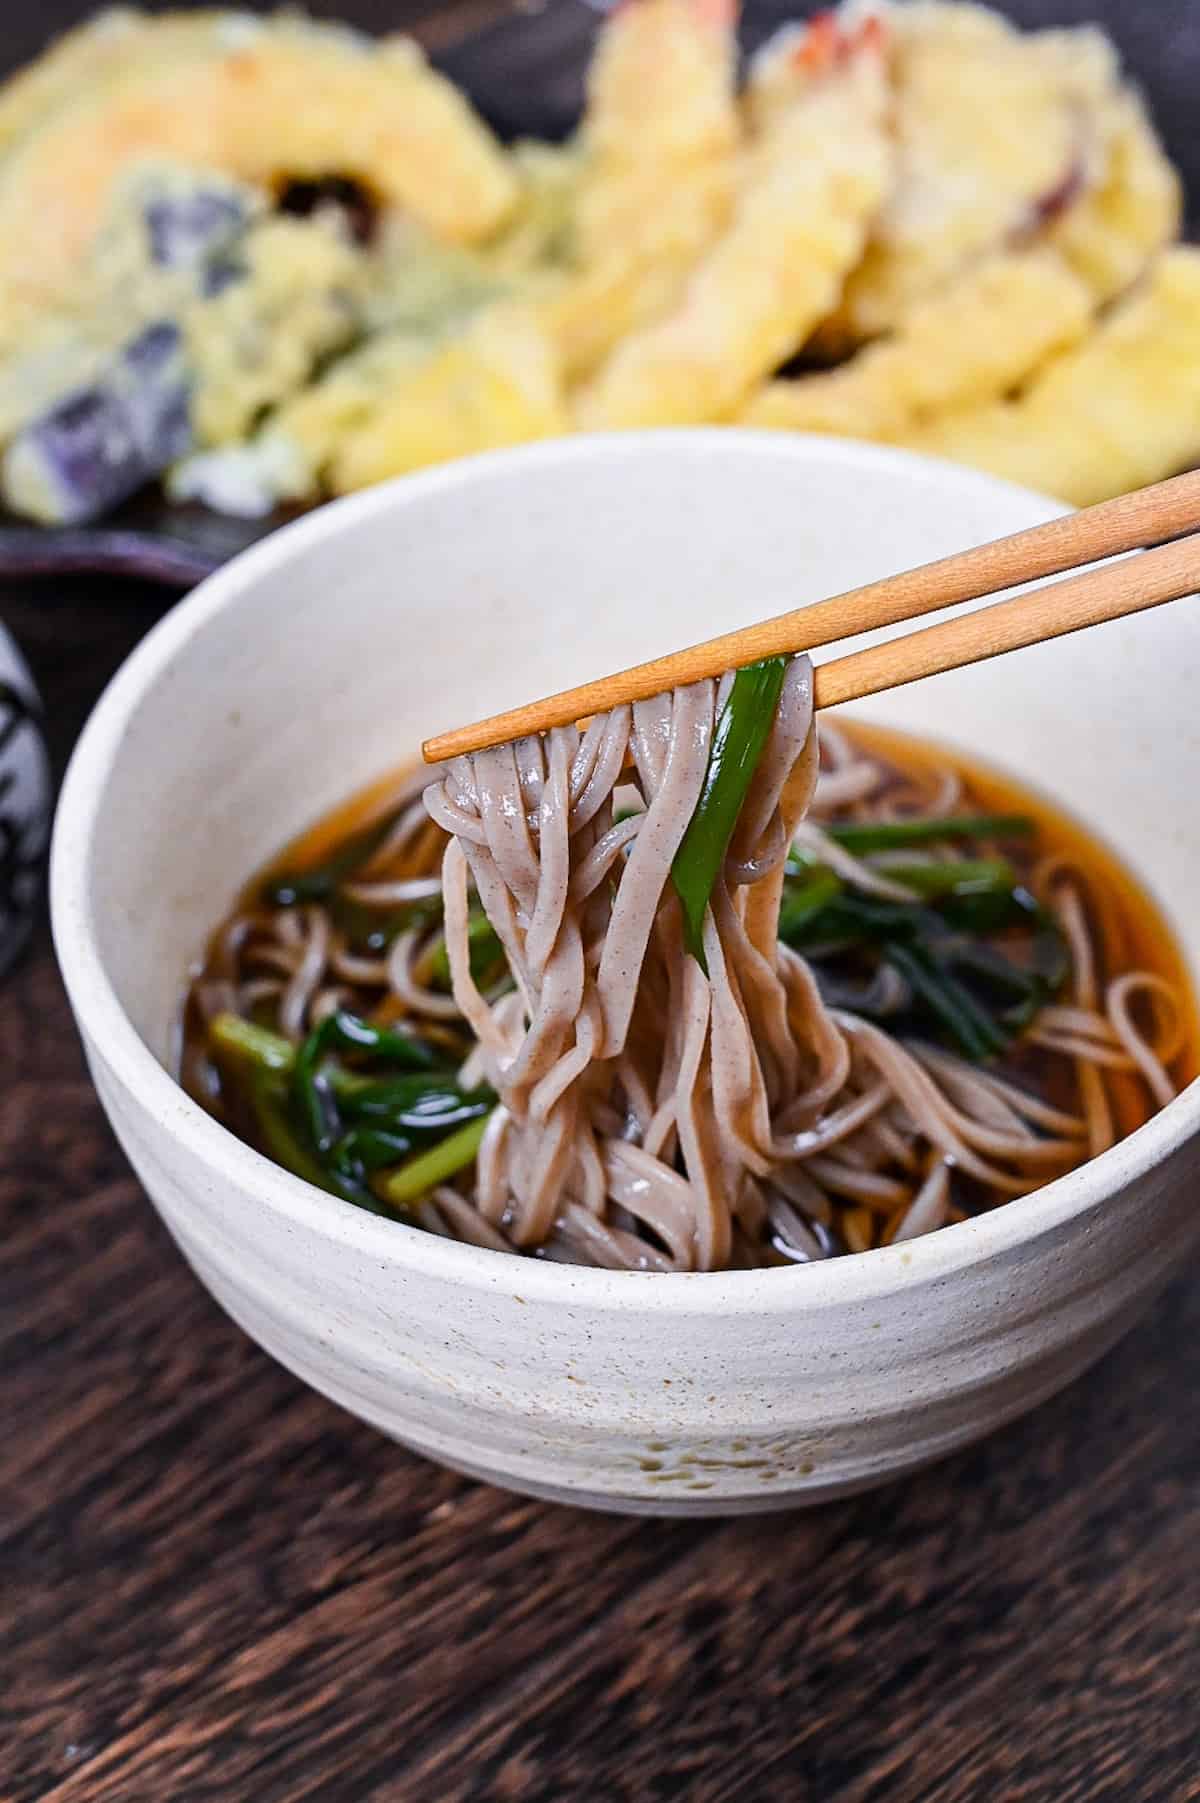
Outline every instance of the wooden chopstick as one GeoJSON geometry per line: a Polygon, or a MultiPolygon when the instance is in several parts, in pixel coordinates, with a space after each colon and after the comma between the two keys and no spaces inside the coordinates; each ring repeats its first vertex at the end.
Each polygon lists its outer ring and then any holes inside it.
{"type": "Polygon", "coordinates": [[[894,688],[1182,598],[1200,589],[1200,532],[1145,552],[1141,557],[1048,583],[1015,597],[816,666],[814,674],[814,704],[823,709],[894,688]]]}
{"type": "Polygon", "coordinates": [[[1188,540],[1173,546],[1164,542],[1200,529],[1200,471],[1196,471],[832,597],[434,737],[421,747],[426,762],[436,762],[563,725],[771,656],[811,649],[1147,546],[1162,547],[1131,563],[1093,571],[817,667],[815,697],[818,708],[854,699],[1181,597],[1200,585],[1200,543],[1188,540]]]}

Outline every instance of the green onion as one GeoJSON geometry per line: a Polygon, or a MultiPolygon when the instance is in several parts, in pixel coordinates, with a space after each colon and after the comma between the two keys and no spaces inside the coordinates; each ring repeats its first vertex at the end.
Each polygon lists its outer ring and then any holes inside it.
{"type": "MultiPolygon", "coordinates": [[[[360,1108],[362,1112],[378,1112],[411,1107],[419,1098],[430,1092],[460,1096],[443,1071],[429,1070],[391,1078],[375,1078],[334,1065],[328,1070],[331,1086],[348,1107],[360,1108]]],[[[283,1036],[229,1011],[217,1015],[209,1026],[209,1042],[214,1053],[230,1053],[264,1072],[283,1077],[293,1073],[299,1049],[283,1036]]]]}
{"type": "Polygon", "coordinates": [[[1016,876],[1010,863],[1003,859],[964,859],[898,862],[879,867],[881,874],[913,890],[924,900],[940,899],[948,896],[1010,893],[1016,885],[1016,876]]]}
{"type": "Polygon", "coordinates": [[[786,885],[778,925],[779,936],[787,943],[792,943],[800,935],[811,920],[842,892],[842,881],[824,866],[816,866],[797,883],[786,885]]]}
{"type": "Polygon", "coordinates": [[[979,888],[928,896],[919,902],[889,902],[844,891],[817,910],[798,910],[784,931],[782,909],[780,934],[793,944],[814,947],[867,945],[902,938],[939,936],[952,928],[978,936],[1018,926],[1032,927],[1036,919],[1030,909],[1031,900],[1019,886],[993,889],[979,888]]]}
{"type": "Polygon", "coordinates": [[[1038,971],[1021,967],[990,946],[973,941],[965,944],[957,942],[934,953],[942,970],[953,969],[984,988],[995,1001],[998,1012],[991,1018],[1007,1044],[1029,1025],[1051,994],[1038,971]]]}
{"type": "Polygon", "coordinates": [[[707,970],[702,944],[704,917],[741,809],[773,724],[788,660],[778,656],[738,670],[715,727],[702,792],[672,865],[672,878],[682,906],[685,941],[693,957],[707,970]]]}
{"type": "Polygon", "coordinates": [[[290,1074],[295,1062],[296,1049],[288,1039],[232,1012],[223,1012],[214,1018],[209,1027],[209,1044],[214,1053],[231,1053],[263,1071],[283,1075],[290,1074]]]}
{"type": "Polygon", "coordinates": [[[428,1048],[390,1029],[378,1029],[340,1010],[315,1029],[298,1049],[283,1037],[227,1012],[216,1017],[208,1030],[213,1051],[237,1057],[250,1066],[249,1095],[262,1147],[278,1164],[316,1186],[374,1212],[384,1212],[368,1181],[374,1174],[407,1158],[393,1173],[388,1202],[404,1203],[407,1183],[418,1196],[471,1161],[496,1098],[488,1088],[463,1092],[448,1072],[429,1069],[376,1078],[334,1062],[322,1068],[321,1059],[335,1047],[386,1061],[433,1058],[428,1048]]]}
{"type": "Polygon", "coordinates": [[[1027,974],[1030,984],[1028,992],[1005,1009],[1003,1019],[1014,1036],[1029,1025],[1040,1010],[1059,993],[1070,972],[1070,955],[1066,940],[1058,923],[1049,911],[1035,904],[1036,918],[1031,950],[1031,965],[1027,974]]]}
{"type": "MultiPolygon", "coordinates": [[[[491,923],[481,910],[470,910],[467,932],[471,973],[477,984],[504,955],[502,945],[491,923]]],[[[432,952],[430,962],[430,982],[432,986],[448,990],[452,984],[447,945],[443,936],[437,943],[432,952]]]]}
{"type": "Polygon", "coordinates": [[[386,911],[349,899],[345,894],[338,894],[329,902],[329,910],[332,921],[342,934],[348,949],[360,955],[379,956],[388,950],[402,931],[411,928],[425,928],[441,920],[441,900],[429,899],[412,902],[386,911]]]}
{"type": "Polygon", "coordinates": [[[384,1213],[377,1199],[356,1174],[315,1158],[294,1126],[290,1114],[287,1096],[272,1079],[259,1075],[252,1081],[251,1098],[262,1147],[274,1161],[314,1186],[377,1214],[384,1213]]]}
{"type": "Polygon", "coordinates": [[[838,945],[847,947],[885,943],[897,938],[910,939],[924,931],[941,931],[942,924],[936,915],[916,903],[885,901],[844,892],[791,926],[790,937],[792,943],[810,946],[838,945]]]}
{"type": "Polygon", "coordinates": [[[982,1061],[1001,1049],[1007,1040],[990,1015],[974,997],[946,971],[938,968],[926,946],[891,944],[884,948],[883,958],[907,981],[915,996],[919,997],[946,1029],[967,1057],[976,1062],[982,1061]]]}
{"type": "Polygon", "coordinates": [[[262,1148],[276,1163],[310,1184],[376,1214],[385,1213],[378,1200],[353,1168],[335,1163],[324,1163],[313,1156],[292,1124],[285,1094],[273,1079],[260,1073],[251,1082],[251,1100],[262,1148]]]}
{"type": "Polygon", "coordinates": [[[295,1175],[319,1188],[329,1189],[326,1172],[305,1148],[289,1122],[284,1093],[269,1079],[259,1075],[251,1083],[251,1102],[263,1147],[272,1159],[295,1175]]]}
{"type": "Polygon", "coordinates": [[[337,1009],[323,1020],[307,1037],[296,1056],[297,1069],[313,1069],[323,1053],[334,1048],[362,1053],[373,1059],[389,1060],[410,1068],[429,1068],[435,1063],[434,1054],[428,1045],[394,1029],[374,1027],[361,1018],[343,1009],[337,1009]]]}
{"type": "Polygon", "coordinates": [[[319,1154],[328,1155],[340,1134],[340,1120],[329,1077],[318,1069],[326,1053],[335,1048],[358,1052],[412,1066],[431,1066],[434,1057],[428,1046],[394,1030],[376,1027],[340,1008],[329,1015],[308,1035],[296,1055],[292,1078],[295,1097],[304,1114],[310,1136],[319,1154]]]}
{"type": "Polygon", "coordinates": [[[824,960],[843,954],[881,958],[905,978],[916,1013],[931,1016],[969,1059],[989,1058],[1025,1028],[1066,978],[1066,946],[1056,923],[1020,885],[926,897],[925,902],[895,903],[842,891],[820,905],[821,891],[814,872],[797,886],[797,906],[789,921],[787,892],[781,913],[781,938],[808,950],[827,989],[836,996],[842,977],[826,968],[824,960]],[[973,934],[1015,927],[1026,928],[1024,944],[1032,944],[1032,963],[1027,969],[973,934]],[[980,986],[994,1000],[991,1006],[974,991],[980,986]]]}
{"type": "Polygon", "coordinates": [[[853,822],[833,823],[822,828],[829,837],[856,855],[948,840],[1003,839],[1028,836],[1035,831],[1035,823],[1031,817],[1022,815],[980,814],[943,818],[923,816],[915,819],[885,822],[853,822]]]}
{"type": "Polygon", "coordinates": [[[435,1186],[455,1175],[473,1162],[484,1134],[489,1115],[469,1123],[436,1145],[414,1157],[387,1176],[376,1180],[376,1193],[392,1206],[403,1207],[418,1201],[435,1186]]]}
{"type": "Polygon", "coordinates": [[[980,980],[984,985],[1001,994],[1021,1001],[1043,993],[1043,983],[1036,972],[1020,968],[1001,953],[988,945],[972,941],[964,944],[956,944],[944,956],[944,962],[980,980]]]}
{"type": "Polygon", "coordinates": [[[453,1078],[444,1071],[409,1073],[397,1076],[372,1077],[360,1072],[341,1071],[336,1065],[330,1072],[339,1101],[347,1114],[357,1119],[386,1119],[414,1123],[431,1113],[444,1113],[449,1109],[480,1100],[495,1101],[490,1091],[483,1089],[468,1093],[461,1090],[453,1078]]]}
{"type": "Polygon", "coordinates": [[[332,1181],[338,1186],[339,1192],[356,1201],[366,1195],[375,1210],[381,1212],[379,1203],[369,1188],[367,1179],[376,1171],[391,1165],[411,1152],[411,1142],[404,1136],[380,1128],[353,1128],[338,1141],[331,1152],[328,1167],[332,1181]]]}
{"type": "Polygon", "coordinates": [[[941,917],[949,927],[977,936],[981,936],[1018,927],[1028,929],[1034,924],[1027,893],[1018,885],[1011,888],[955,892],[940,899],[937,904],[941,917]]]}
{"type": "Polygon", "coordinates": [[[334,1156],[337,1163],[357,1163],[362,1169],[372,1172],[395,1164],[397,1160],[408,1157],[412,1150],[411,1142],[404,1135],[379,1127],[353,1127],[338,1143],[334,1156]]]}
{"type": "Polygon", "coordinates": [[[403,1080],[393,1083],[384,1082],[338,1093],[343,1112],[353,1120],[418,1137],[442,1136],[465,1123],[491,1111],[496,1101],[495,1093],[485,1088],[466,1093],[444,1078],[434,1080],[416,1079],[425,1086],[416,1092],[406,1091],[403,1080]]]}

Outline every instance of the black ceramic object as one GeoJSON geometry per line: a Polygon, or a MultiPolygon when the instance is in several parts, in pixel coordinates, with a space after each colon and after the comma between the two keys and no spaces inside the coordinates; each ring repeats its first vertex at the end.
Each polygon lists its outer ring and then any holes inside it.
{"type": "Polygon", "coordinates": [[[28,671],[8,633],[0,625],[0,973],[6,968],[25,942],[36,913],[50,813],[50,777],[42,733],[40,705],[28,671]]]}

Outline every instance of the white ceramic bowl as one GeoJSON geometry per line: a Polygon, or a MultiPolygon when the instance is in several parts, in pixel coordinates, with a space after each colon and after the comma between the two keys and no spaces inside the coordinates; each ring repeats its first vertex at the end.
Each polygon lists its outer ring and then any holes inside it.
{"type": "MultiPolygon", "coordinates": [[[[1199,1235],[1196,1085],[1120,1146],[1033,1196],[916,1242],[805,1268],[719,1275],[631,1276],[516,1259],[451,1243],[360,1212],[292,1178],[229,1135],[178,1090],[169,1073],[178,999],[189,962],[248,874],[311,819],[410,753],[429,732],[1052,515],[1053,503],[967,471],[851,443],[719,431],[574,440],[454,465],[323,509],[243,556],[176,608],[133,654],[100,703],[77,748],[58,813],[51,884],[57,949],[97,1086],[119,1138],[188,1261],[235,1320],[295,1373],[360,1416],[447,1464],[537,1494],[634,1512],[711,1513],[774,1508],[865,1487],[939,1456],[1046,1398],[1104,1351],[1147,1305],[1199,1235]]],[[[1118,844],[1158,894],[1195,964],[1200,954],[1200,840],[1196,819],[1200,618],[1184,604],[911,688],[860,711],[961,744],[1052,790],[1118,844]]]]}

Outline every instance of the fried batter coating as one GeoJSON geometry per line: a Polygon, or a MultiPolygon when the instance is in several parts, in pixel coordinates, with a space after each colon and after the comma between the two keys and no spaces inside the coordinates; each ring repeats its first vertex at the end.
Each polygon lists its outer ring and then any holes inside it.
{"type": "Polygon", "coordinates": [[[367,425],[348,441],[331,466],[330,483],[335,492],[348,492],[406,472],[479,451],[555,435],[567,428],[555,349],[530,310],[515,303],[499,302],[473,319],[462,334],[393,382],[384,404],[373,413],[367,425]]]}
{"type": "Polygon", "coordinates": [[[746,425],[887,440],[938,411],[977,405],[1001,396],[1028,378],[1045,360],[1083,339],[1094,316],[1089,288],[1054,250],[1039,247],[1020,252],[996,254],[973,266],[932,296],[911,306],[893,334],[867,345],[848,362],[828,372],[771,382],[752,400],[741,417],[746,425]]]}
{"type": "Polygon", "coordinates": [[[1019,398],[943,415],[901,436],[908,446],[968,463],[1081,506],[1097,502],[1167,476],[1193,463],[1200,452],[1200,250],[1179,246],[1161,256],[1142,286],[1121,302],[1080,345],[1050,363],[1019,398]]]}
{"type": "Polygon", "coordinates": [[[1100,129],[1097,118],[1102,101],[1114,91],[1116,70],[1112,47],[1097,31],[1022,33],[989,8],[940,0],[918,0],[888,13],[897,154],[896,180],[861,262],[849,280],[836,322],[826,327],[825,342],[840,350],[892,329],[916,301],[932,293],[973,260],[1035,232],[1085,188],[1100,129]]]}
{"type": "Polygon", "coordinates": [[[1103,305],[1133,285],[1155,255],[1179,235],[1182,212],[1181,180],[1168,160],[1137,95],[1126,88],[1110,98],[1103,116],[1105,141],[1103,171],[1096,184],[1052,224],[1047,237],[1089,286],[1097,303],[1103,305]]]}
{"type": "Polygon", "coordinates": [[[579,169],[573,220],[573,271],[547,301],[543,315],[571,380],[585,377],[626,333],[665,310],[677,297],[690,269],[728,221],[733,197],[740,129],[736,98],[735,10],[717,0],[624,0],[601,36],[588,80],[588,101],[579,141],[579,169]]]}
{"type": "Polygon", "coordinates": [[[495,231],[516,200],[517,183],[505,155],[459,92],[429,67],[416,45],[398,37],[377,44],[349,31],[282,15],[267,21],[227,14],[210,32],[204,49],[158,60],[152,38],[105,80],[82,89],[16,145],[0,167],[0,242],[11,246],[0,291],[0,344],[68,290],[103,216],[109,192],[122,170],[146,152],[190,162],[269,187],[285,179],[344,174],[450,240],[472,241],[495,231]]]}
{"type": "Polygon", "coordinates": [[[833,58],[812,68],[802,49],[789,60],[795,90],[790,104],[779,103],[747,150],[730,226],[696,268],[676,306],[662,318],[624,339],[577,401],[575,420],[584,430],[727,420],[761,379],[790,356],[835,303],[848,272],[861,256],[868,228],[888,187],[891,156],[886,124],[886,82],[878,31],[872,30],[838,44],[833,58]]]}

